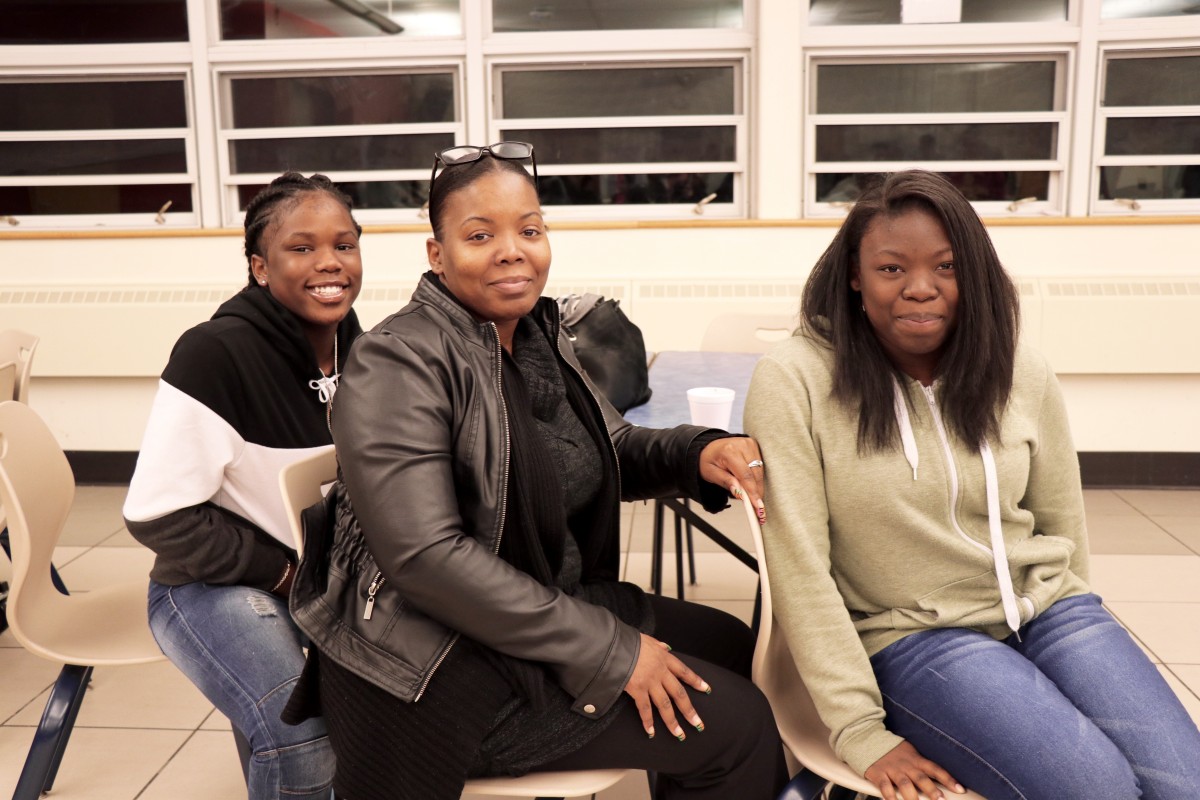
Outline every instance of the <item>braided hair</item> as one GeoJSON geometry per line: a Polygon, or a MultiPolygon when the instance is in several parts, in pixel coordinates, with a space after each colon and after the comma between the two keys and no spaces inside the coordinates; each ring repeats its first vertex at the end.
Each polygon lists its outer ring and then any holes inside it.
{"type": "Polygon", "coordinates": [[[353,204],[352,199],[342,191],[325,175],[318,173],[308,177],[296,172],[286,172],[274,180],[251,199],[246,208],[244,227],[245,232],[244,249],[248,264],[248,287],[258,285],[250,263],[252,256],[257,255],[264,258],[262,242],[265,232],[275,220],[278,211],[293,206],[305,193],[324,192],[342,204],[350,215],[356,234],[361,235],[361,226],[354,220],[352,212],[353,204]]]}

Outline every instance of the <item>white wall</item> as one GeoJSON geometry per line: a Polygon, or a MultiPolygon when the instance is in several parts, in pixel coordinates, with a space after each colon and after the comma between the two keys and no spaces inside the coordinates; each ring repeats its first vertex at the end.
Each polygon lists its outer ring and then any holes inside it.
{"type": "MultiPolygon", "coordinates": [[[[227,231],[193,235],[0,235],[0,327],[22,327],[43,336],[34,365],[30,403],[47,418],[65,448],[75,450],[136,450],[161,367],[178,332],[209,315],[217,303],[88,302],[82,294],[66,303],[13,302],[15,290],[92,288],[198,287],[219,296],[236,291],[246,279],[239,232],[227,231]]],[[[835,230],[831,223],[770,222],[642,226],[551,226],[554,260],[548,292],[606,286],[645,332],[649,349],[697,349],[708,321],[722,312],[793,313],[797,290],[835,230]],[[678,297],[649,297],[653,286],[670,287],[678,297]]],[[[1017,279],[1034,282],[1051,278],[1122,279],[1177,277],[1193,287],[1200,278],[1196,254],[1200,223],[1057,220],[1036,223],[992,225],[991,231],[1002,260],[1017,279]]],[[[1079,449],[1095,451],[1200,451],[1200,424],[1193,415],[1200,401],[1200,372],[1139,374],[1123,365],[1117,374],[1062,374],[1079,449]]],[[[425,268],[423,230],[368,230],[363,239],[366,292],[390,287],[395,300],[359,300],[360,314],[368,327],[401,302],[425,268]]],[[[1082,317],[1079,330],[1128,332],[1150,354],[1163,352],[1191,365],[1200,353],[1200,292],[1172,299],[1173,333],[1160,336],[1157,320],[1128,320],[1109,299],[1082,317]]],[[[1059,333],[1054,340],[1035,340],[1048,352],[1087,351],[1087,337],[1059,333]]],[[[1026,321],[1027,334],[1045,339],[1049,321],[1041,318],[1026,321]]]]}

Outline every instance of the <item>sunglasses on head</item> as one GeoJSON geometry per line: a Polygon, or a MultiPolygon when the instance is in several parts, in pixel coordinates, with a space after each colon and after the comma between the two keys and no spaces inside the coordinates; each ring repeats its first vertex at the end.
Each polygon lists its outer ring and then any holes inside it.
{"type": "Polygon", "coordinates": [[[436,153],[431,176],[431,186],[438,174],[439,165],[446,168],[479,160],[485,154],[499,159],[530,162],[535,185],[537,181],[537,169],[532,144],[515,141],[505,141],[486,146],[462,145],[451,147],[436,153]]]}

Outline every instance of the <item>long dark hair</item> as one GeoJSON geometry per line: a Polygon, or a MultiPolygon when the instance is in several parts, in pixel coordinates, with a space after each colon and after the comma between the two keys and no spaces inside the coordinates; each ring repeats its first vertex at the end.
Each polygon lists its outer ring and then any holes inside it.
{"type": "Polygon", "coordinates": [[[960,191],[939,174],[916,170],[889,174],[864,190],[826,251],[818,261],[805,286],[801,306],[801,322],[804,330],[830,341],[835,355],[833,395],[847,407],[859,409],[858,447],[861,453],[889,449],[899,441],[894,409],[893,376],[901,378],[898,369],[885,354],[862,307],[861,295],[850,287],[858,264],[860,244],[871,223],[879,216],[894,217],[916,208],[925,210],[941,221],[953,252],[958,291],[956,323],[947,340],[937,366],[937,379],[944,384],[939,403],[943,417],[957,436],[974,447],[998,433],[999,419],[1011,391],[1018,326],[1018,296],[1013,283],[1003,268],[980,218],[960,191]]]}
{"type": "Polygon", "coordinates": [[[251,199],[246,208],[244,227],[244,250],[248,265],[248,287],[255,287],[257,282],[250,264],[251,256],[256,255],[262,257],[262,238],[265,231],[274,220],[277,211],[291,205],[303,195],[315,192],[324,192],[342,204],[350,215],[356,234],[361,236],[362,228],[353,217],[353,203],[351,198],[343,192],[325,175],[318,173],[308,177],[296,172],[286,172],[274,180],[251,199]]]}
{"type": "Polygon", "coordinates": [[[485,175],[495,171],[509,171],[520,175],[536,188],[536,183],[533,178],[519,162],[511,159],[498,159],[485,152],[476,160],[447,167],[432,181],[429,193],[429,220],[433,230],[435,239],[441,240],[442,231],[441,227],[445,206],[452,194],[470,185],[485,175]]]}

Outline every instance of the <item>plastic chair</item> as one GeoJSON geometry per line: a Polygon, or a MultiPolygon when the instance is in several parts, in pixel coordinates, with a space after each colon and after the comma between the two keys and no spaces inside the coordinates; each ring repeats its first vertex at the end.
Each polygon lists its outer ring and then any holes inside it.
{"type": "MultiPolygon", "coordinates": [[[[882,797],[875,786],[857,773],[836,755],[829,742],[830,732],[821,719],[795,662],[783,632],[774,625],[768,565],[761,532],[754,509],[747,498],[742,499],[757,554],[759,566],[761,601],[758,634],[752,665],[752,677],[769,701],[791,766],[799,765],[820,777],[820,782],[826,782],[855,791],[870,797],[882,797]]],[[[959,795],[947,790],[945,796],[975,800],[985,800],[974,792],[959,795]]]]}
{"type": "Polygon", "coordinates": [[[0,330],[0,400],[12,399],[21,402],[27,402],[31,366],[33,355],[40,338],[16,329],[0,330]],[[11,377],[11,391],[4,391],[10,385],[4,375],[7,366],[11,377]]]}
{"type": "MultiPolygon", "coordinates": [[[[548,800],[592,796],[622,780],[630,770],[618,769],[599,769],[564,772],[536,772],[517,778],[502,777],[473,779],[466,783],[463,793],[495,797],[533,797],[539,800],[548,800]]],[[[330,446],[286,466],[280,472],[279,481],[283,500],[298,552],[303,552],[303,532],[301,517],[302,511],[323,498],[322,486],[337,480],[337,461],[334,447],[330,446]]]]}
{"type": "Polygon", "coordinates": [[[774,343],[790,337],[797,323],[795,315],[731,313],[718,316],[711,321],[705,330],[700,349],[709,352],[733,352],[764,353],[774,343]]]}
{"type": "Polygon", "coordinates": [[[14,794],[14,800],[33,800],[51,790],[91,673],[93,666],[150,663],[164,658],[148,627],[146,605],[147,581],[132,581],[70,596],[59,591],[51,581],[50,560],[71,507],[76,484],[68,462],[49,428],[27,405],[10,400],[0,403],[0,500],[7,511],[15,574],[8,602],[8,621],[18,642],[30,653],[64,665],[48,700],[14,794]]]}

